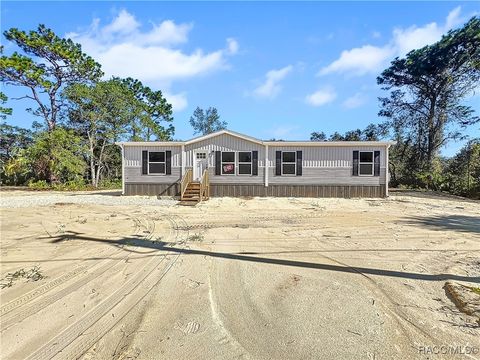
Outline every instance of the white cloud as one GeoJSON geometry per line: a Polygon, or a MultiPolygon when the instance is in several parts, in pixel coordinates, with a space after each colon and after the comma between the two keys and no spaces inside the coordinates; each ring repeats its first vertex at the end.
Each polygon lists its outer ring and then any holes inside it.
{"type": "Polygon", "coordinates": [[[362,93],[359,92],[346,99],[342,104],[343,107],[349,109],[357,108],[363,105],[367,102],[367,97],[362,93]]]}
{"type": "Polygon", "coordinates": [[[164,95],[167,101],[167,102],[171,104],[174,112],[180,112],[184,110],[188,105],[187,96],[186,98],[186,93],[171,94],[171,93],[166,92],[162,95],[164,95]]]}
{"type": "Polygon", "coordinates": [[[306,96],[305,98],[305,102],[310,105],[312,106],[319,107],[334,101],[336,99],[337,95],[334,89],[326,87],[306,96]]]}
{"type": "Polygon", "coordinates": [[[233,55],[239,52],[239,45],[237,41],[233,38],[227,38],[227,50],[229,54],[233,55]]]}
{"type": "Polygon", "coordinates": [[[318,75],[325,75],[338,72],[342,73],[347,72],[357,75],[363,75],[369,72],[374,72],[384,63],[386,59],[391,57],[393,54],[392,50],[388,48],[384,48],[368,45],[361,47],[343,51],[338,59],[333,62],[319,71],[318,75]]]}
{"type": "Polygon", "coordinates": [[[376,39],[381,38],[381,33],[377,31],[373,31],[372,33],[372,37],[376,39]]]}
{"type": "Polygon", "coordinates": [[[277,70],[271,70],[266,73],[265,78],[266,78],[265,82],[256,88],[253,92],[255,96],[263,98],[268,98],[272,99],[276,97],[280,92],[282,88],[280,82],[292,71],[293,67],[291,64],[287,66],[277,70]]]}
{"type": "Polygon", "coordinates": [[[461,11],[461,7],[456,7],[447,16],[443,25],[433,22],[420,27],[414,26],[406,28],[395,28],[392,33],[392,37],[389,42],[382,46],[364,45],[360,47],[342,51],[339,58],[334,61],[320,70],[317,75],[320,76],[335,73],[342,73],[359,76],[369,73],[376,73],[386,66],[389,60],[396,56],[403,56],[413,49],[417,49],[440,40],[441,36],[449,30],[461,24],[465,19],[460,16],[461,11]]]}
{"type": "MultiPolygon", "coordinates": [[[[189,33],[194,25],[187,23],[176,24],[173,20],[166,20],[158,24],[152,23],[149,30],[141,30],[142,25],[135,17],[126,10],[121,10],[110,23],[102,26],[99,19],[94,19],[91,25],[86,29],[65,34],[74,41],[81,44],[84,51],[100,63],[106,76],[132,77],[140,80],[153,87],[159,87],[168,93],[172,83],[177,80],[193,78],[216,71],[224,69],[228,67],[226,60],[227,55],[233,55],[239,48],[238,42],[231,38],[227,39],[227,48],[208,52],[198,49],[188,52],[183,50],[178,46],[187,42],[189,33]]],[[[186,94],[183,93],[171,96],[172,102],[176,102],[175,110],[179,111],[187,106],[186,94]]]]}

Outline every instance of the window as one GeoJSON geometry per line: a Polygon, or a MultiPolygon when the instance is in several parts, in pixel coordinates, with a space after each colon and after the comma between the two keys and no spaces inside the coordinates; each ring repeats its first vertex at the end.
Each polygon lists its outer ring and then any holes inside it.
{"type": "Polygon", "coordinates": [[[282,152],[282,175],[296,175],[296,152],[294,151],[286,151],[282,152]]]}
{"type": "Polygon", "coordinates": [[[196,159],[206,159],[206,153],[204,152],[200,152],[196,153],[196,159]]]}
{"type": "Polygon", "coordinates": [[[239,152],[238,155],[238,174],[243,175],[251,175],[252,173],[252,152],[248,151],[249,152],[239,152]]]}
{"type": "Polygon", "coordinates": [[[165,174],[166,167],[165,160],[165,152],[149,152],[148,155],[148,174],[165,174]]]}
{"type": "Polygon", "coordinates": [[[373,174],[374,168],[374,158],[373,151],[360,151],[359,154],[359,175],[370,176],[374,175],[373,174]]]}
{"type": "Polygon", "coordinates": [[[235,152],[222,152],[221,157],[222,166],[221,167],[222,171],[222,175],[235,175],[235,152]]]}

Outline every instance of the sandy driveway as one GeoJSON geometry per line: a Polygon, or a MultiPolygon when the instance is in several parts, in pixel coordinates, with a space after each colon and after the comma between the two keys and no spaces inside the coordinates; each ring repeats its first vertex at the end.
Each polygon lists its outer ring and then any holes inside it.
{"type": "Polygon", "coordinates": [[[106,193],[92,195],[15,192],[2,192],[1,278],[5,285],[7,273],[20,275],[1,291],[1,359],[133,359],[405,359],[478,358],[479,354],[467,354],[469,347],[480,349],[480,328],[475,317],[460,313],[442,289],[447,279],[480,286],[480,204],[446,197],[397,195],[381,200],[352,199],[213,199],[194,207],[177,206],[174,202],[135,197],[123,198],[106,193]],[[440,347],[462,350],[463,354],[429,354],[440,347]]]}

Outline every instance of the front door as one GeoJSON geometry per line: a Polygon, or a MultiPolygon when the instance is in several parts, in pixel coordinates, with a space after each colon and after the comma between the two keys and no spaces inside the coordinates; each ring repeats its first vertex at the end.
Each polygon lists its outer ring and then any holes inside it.
{"type": "Polygon", "coordinates": [[[207,151],[198,151],[194,153],[193,180],[196,181],[200,181],[203,173],[206,168],[207,170],[208,164],[207,151]]]}

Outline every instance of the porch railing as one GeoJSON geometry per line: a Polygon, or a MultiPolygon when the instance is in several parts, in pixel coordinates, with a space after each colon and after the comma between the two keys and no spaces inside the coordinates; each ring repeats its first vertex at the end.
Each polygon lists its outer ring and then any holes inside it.
{"type": "Polygon", "coordinates": [[[210,194],[209,181],[209,174],[208,169],[205,169],[202,175],[200,186],[200,196],[199,200],[201,201],[204,199],[208,199],[210,194]]]}
{"type": "Polygon", "coordinates": [[[181,181],[181,190],[180,195],[181,193],[181,199],[183,199],[185,191],[189,183],[193,181],[193,173],[192,169],[187,169],[181,181]]]}

